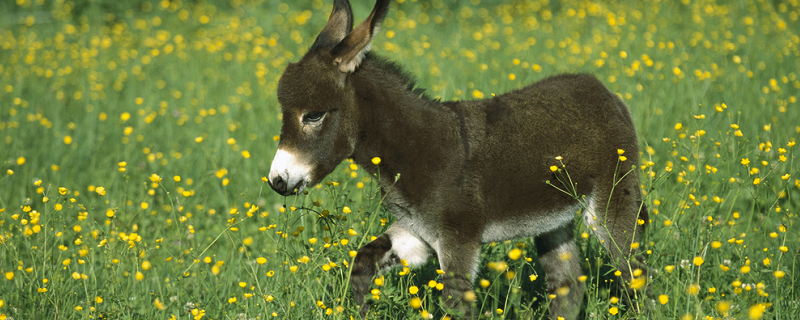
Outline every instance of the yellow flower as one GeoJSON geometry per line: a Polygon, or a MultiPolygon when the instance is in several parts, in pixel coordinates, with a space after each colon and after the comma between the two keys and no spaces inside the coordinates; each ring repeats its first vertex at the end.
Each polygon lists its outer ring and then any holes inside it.
{"type": "Polygon", "coordinates": [[[612,315],[617,315],[619,311],[617,307],[612,307],[609,309],[609,313],[612,315]]]}
{"type": "Polygon", "coordinates": [[[750,272],[751,268],[748,266],[746,265],[740,268],[740,272],[746,274],[750,272]]]}
{"type": "Polygon", "coordinates": [[[551,172],[555,172],[558,171],[558,167],[554,165],[555,166],[550,166],[550,168],[549,168],[551,172]]]}
{"type": "Polygon", "coordinates": [[[753,184],[756,185],[760,184],[761,180],[760,178],[756,178],[753,180],[753,184]]]}
{"type": "Polygon", "coordinates": [[[715,306],[715,308],[719,313],[723,315],[727,315],[727,313],[730,309],[731,307],[730,302],[726,301],[719,301],[715,306]]]}
{"type": "Polygon", "coordinates": [[[421,299],[417,297],[413,297],[409,302],[410,306],[414,309],[419,309],[421,306],[421,299]]]}
{"type": "Polygon", "coordinates": [[[669,266],[665,266],[665,268],[664,268],[667,273],[672,273],[674,270],[674,265],[667,265],[669,266]]]}
{"type": "Polygon", "coordinates": [[[698,256],[693,259],[693,263],[697,266],[701,266],[704,262],[704,259],[701,257],[698,256]]]}
{"type": "Polygon", "coordinates": [[[521,250],[517,248],[513,248],[508,254],[509,258],[510,258],[513,260],[517,260],[520,258],[521,254],[521,250]]]}
{"type": "Polygon", "coordinates": [[[464,293],[464,300],[468,302],[474,302],[477,298],[477,296],[474,291],[470,290],[464,293]]]}
{"type": "Polygon", "coordinates": [[[664,294],[660,295],[659,294],[658,300],[661,305],[668,303],[669,299],[667,295],[662,295],[664,294]]]}
{"type": "Polygon", "coordinates": [[[409,288],[409,293],[412,294],[417,294],[419,290],[417,286],[412,286],[410,287],[409,288]]]}
{"type": "Polygon", "coordinates": [[[262,257],[260,257],[256,259],[256,262],[260,265],[262,265],[266,263],[267,262],[266,258],[262,257]]]}
{"type": "Polygon", "coordinates": [[[787,274],[784,271],[778,270],[774,272],[774,276],[778,279],[784,278],[783,277],[787,274]]]}
{"type": "Polygon", "coordinates": [[[379,165],[381,161],[381,158],[379,157],[375,157],[371,159],[371,162],[375,165],[379,165]]]}
{"type": "Polygon", "coordinates": [[[694,296],[695,295],[696,295],[699,293],[700,287],[698,284],[691,284],[687,289],[687,293],[694,296]]]}
{"type": "Polygon", "coordinates": [[[748,317],[751,319],[760,319],[763,315],[766,309],[766,305],[762,303],[760,303],[751,307],[748,312],[748,317]]]}
{"type": "Polygon", "coordinates": [[[164,310],[166,308],[162,302],[157,298],[156,297],[154,301],[154,305],[157,309],[161,310],[164,310]]]}
{"type": "Polygon", "coordinates": [[[646,282],[646,278],[644,277],[637,277],[633,279],[632,279],[630,283],[631,288],[638,290],[642,289],[645,286],[646,282]]]}
{"type": "Polygon", "coordinates": [[[617,149],[618,156],[619,155],[623,155],[625,151],[622,149],[617,149]]]}

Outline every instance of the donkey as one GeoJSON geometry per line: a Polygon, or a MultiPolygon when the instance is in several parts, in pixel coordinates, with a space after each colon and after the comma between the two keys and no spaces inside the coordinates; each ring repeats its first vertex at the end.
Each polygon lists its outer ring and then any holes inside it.
{"type": "MultiPolygon", "coordinates": [[[[592,75],[567,74],[547,78],[521,89],[484,100],[448,102],[434,101],[415,89],[412,80],[396,64],[370,53],[370,44],[389,8],[389,0],[378,0],[368,18],[353,30],[353,16],[348,0],[336,0],[327,23],[300,62],[289,63],[279,81],[277,95],[283,114],[280,142],[269,172],[269,185],[284,197],[302,192],[306,187],[316,185],[347,157],[373,175],[380,170],[380,184],[386,207],[397,219],[386,232],[359,250],[352,265],[350,281],[354,297],[363,317],[369,310],[370,300],[365,301],[374,275],[403,261],[419,265],[435,254],[441,266],[445,305],[459,317],[472,318],[473,286],[479,263],[480,244],[532,236],[546,277],[550,318],[576,319],[583,301],[584,289],[579,251],[573,240],[573,219],[581,211],[585,221],[609,251],[627,283],[645,269],[643,263],[632,257],[648,217],[639,184],[638,171],[630,166],[638,162],[638,144],[634,125],[627,106],[592,75]],[[546,181],[565,181],[562,191],[546,181]],[[553,172],[550,167],[562,163],[567,166],[553,172]],[[375,156],[381,159],[377,166],[370,162],[375,156]],[[617,152],[623,149],[628,163],[617,152]]],[[[635,295],[629,284],[623,284],[623,289],[635,295]]]]}

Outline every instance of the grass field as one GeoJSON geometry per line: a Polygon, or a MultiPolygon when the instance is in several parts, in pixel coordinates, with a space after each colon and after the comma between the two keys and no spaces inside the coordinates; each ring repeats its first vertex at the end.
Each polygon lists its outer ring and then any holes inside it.
{"type": "MultiPolygon", "coordinates": [[[[288,62],[299,60],[326,22],[331,8],[329,1],[130,1],[15,0],[0,5],[0,319],[172,319],[359,318],[346,281],[355,251],[387,228],[394,218],[381,207],[376,182],[355,164],[345,163],[306,195],[284,198],[271,191],[265,180],[277,143],[281,118],[275,94],[278,77],[288,62]]],[[[431,96],[445,100],[481,98],[518,88],[549,75],[565,72],[592,72],[631,107],[641,142],[641,182],[651,214],[641,252],[652,271],[646,285],[653,294],[651,319],[792,319],[800,315],[800,217],[799,111],[800,79],[799,1],[612,1],[554,0],[493,2],[489,1],[400,0],[393,4],[372,51],[399,62],[431,96]]],[[[477,307],[484,318],[547,318],[547,296],[531,238],[484,245],[476,287],[477,307]]],[[[375,281],[376,319],[441,318],[438,264],[432,260],[425,265],[395,269],[375,281]]],[[[582,224],[575,233],[585,259],[586,318],[625,318],[613,266],[597,241],[582,224]]],[[[366,17],[374,1],[353,1],[357,24],[366,17]]]]}

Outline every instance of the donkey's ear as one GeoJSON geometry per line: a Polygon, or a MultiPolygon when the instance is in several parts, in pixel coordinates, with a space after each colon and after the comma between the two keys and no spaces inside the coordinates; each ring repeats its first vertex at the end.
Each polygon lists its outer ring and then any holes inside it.
{"type": "Polygon", "coordinates": [[[357,27],[332,49],[331,53],[334,58],[334,62],[339,68],[341,72],[348,73],[352,73],[361,62],[365,55],[370,49],[370,45],[371,39],[378,29],[381,23],[384,19],[389,9],[389,0],[378,0],[369,17],[357,27]]]}
{"type": "Polygon", "coordinates": [[[311,48],[322,47],[331,48],[342,41],[351,31],[353,28],[353,16],[350,4],[348,0],[335,0],[333,8],[327,23],[316,39],[311,48]]]}

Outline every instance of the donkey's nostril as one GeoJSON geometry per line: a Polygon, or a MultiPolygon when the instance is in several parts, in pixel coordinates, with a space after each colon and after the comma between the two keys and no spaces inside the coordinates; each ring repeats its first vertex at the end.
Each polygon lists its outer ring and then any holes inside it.
{"type": "Polygon", "coordinates": [[[286,194],[287,182],[280,176],[273,177],[275,178],[268,180],[270,181],[270,185],[274,191],[275,191],[281,194],[286,194]]]}

